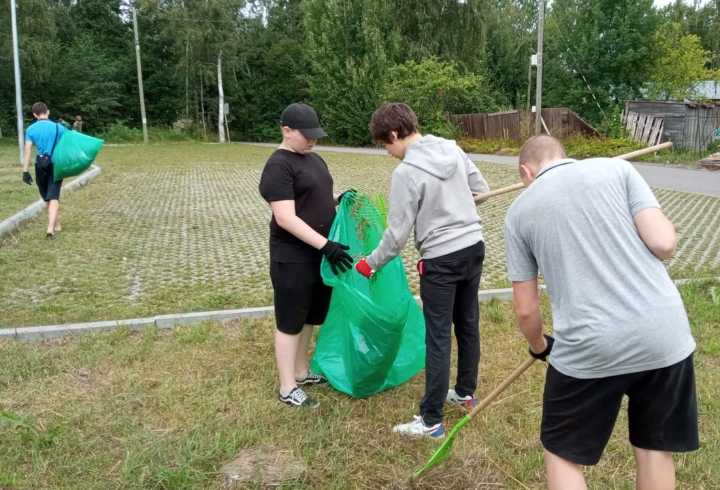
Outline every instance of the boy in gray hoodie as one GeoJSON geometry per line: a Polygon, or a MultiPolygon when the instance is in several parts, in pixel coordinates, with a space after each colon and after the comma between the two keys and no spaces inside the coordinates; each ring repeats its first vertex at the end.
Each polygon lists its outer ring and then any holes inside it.
{"type": "Polygon", "coordinates": [[[426,326],[426,391],[420,405],[420,413],[412,422],[395,426],[392,431],[406,435],[444,438],[443,406],[445,402],[468,407],[474,407],[480,354],[478,291],[485,253],[481,221],[472,195],[488,192],[488,185],[477,168],[453,141],[420,133],[416,116],[409,106],[399,103],[386,103],[376,110],[371,119],[370,128],[373,138],[383,144],[388,153],[402,161],[392,174],[388,226],[377,248],[356,264],[357,271],[368,278],[400,253],[405,246],[411,232],[415,227],[415,246],[423,259],[418,263],[421,296],[426,326]],[[453,322],[458,345],[458,375],[454,390],[449,390],[451,355],[451,333],[453,322]]]}

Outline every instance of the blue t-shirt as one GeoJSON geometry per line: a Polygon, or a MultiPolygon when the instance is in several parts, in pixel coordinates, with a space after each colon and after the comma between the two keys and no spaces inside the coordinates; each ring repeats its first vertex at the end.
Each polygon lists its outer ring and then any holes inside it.
{"type": "Polygon", "coordinates": [[[56,146],[55,139],[57,134],[58,142],[60,137],[66,130],[62,125],[49,120],[38,120],[27,128],[25,137],[26,141],[34,143],[37,148],[37,154],[51,154],[54,143],[56,146]]]}

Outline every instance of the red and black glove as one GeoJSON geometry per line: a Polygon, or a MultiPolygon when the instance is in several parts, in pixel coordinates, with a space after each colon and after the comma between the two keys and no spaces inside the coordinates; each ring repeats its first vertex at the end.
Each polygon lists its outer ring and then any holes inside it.
{"type": "Polygon", "coordinates": [[[367,258],[363,258],[357,263],[355,267],[358,272],[362,275],[369,279],[375,272],[369,265],[367,262],[367,258]]]}
{"type": "Polygon", "coordinates": [[[547,363],[547,358],[550,354],[554,343],[554,338],[546,334],[542,334],[546,340],[547,346],[544,351],[540,353],[536,353],[529,349],[530,356],[534,358],[542,361],[547,363]]]}

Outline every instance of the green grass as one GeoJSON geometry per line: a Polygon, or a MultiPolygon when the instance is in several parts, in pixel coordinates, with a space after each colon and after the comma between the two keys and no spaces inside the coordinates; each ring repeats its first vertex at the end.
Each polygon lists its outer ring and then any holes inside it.
{"type": "MultiPolygon", "coordinates": [[[[22,181],[22,167],[19,163],[18,149],[16,140],[14,140],[15,146],[3,143],[0,147],[0,221],[4,220],[29,205],[40,199],[36,184],[29,186],[22,181]]],[[[34,176],[32,169],[30,173],[34,176]]],[[[4,141],[9,138],[3,138],[4,141]]]]}
{"type": "MultiPolygon", "coordinates": [[[[628,139],[598,138],[590,138],[579,136],[574,136],[563,139],[567,155],[573,158],[612,157],[638,150],[649,146],[628,139]]],[[[468,153],[493,154],[498,154],[514,156],[519,154],[523,141],[506,139],[480,139],[464,137],[457,142],[468,153]]],[[[636,158],[632,161],[639,162],[661,164],[679,164],[697,166],[700,160],[713,152],[708,151],[702,152],[695,152],[681,148],[674,148],[636,158]]]]}
{"type": "MultiPolygon", "coordinates": [[[[327,388],[312,388],[322,407],[310,412],[286,409],[275,401],[277,382],[273,351],[273,318],[225,324],[209,323],[163,331],[151,329],[136,334],[125,329],[82,337],[34,344],[0,343],[0,371],[0,489],[218,489],[216,472],[242,448],[289,449],[309,467],[306,475],[282,488],[403,488],[412,471],[423,465],[437,447],[430,441],[408,440],[391,434],[392,424],[408,420],[416,411],[425,386],[422,372],[404,385],[361,401],[327,388]]],[[[451,458],[409,488],[484,488],[535,489],[544,487],[542,449],[538,439],[545,365],[537,363],[457,436],[451,458]]],[[[693,490],[717,488],[720,459],[720,282],[680,286],[698,345],[696,360],[701,450],[676,457],[679,488],[693,490]]],[[[526,358],[526,347],[516,329],[510,301],[481,304],[483,353],[477,395],[486,395],[526,358]]],[[[632,448],[627,441],[627,419],[623,413],[599,466],[586,469],[589,489],[633,489],[632,448]]],[[[465,414],[458,409],[449,409],[445,421],[451,426],[465,414]]],[[[549,306],[545,297],[542,311],[547,315],[549,306]]]]}

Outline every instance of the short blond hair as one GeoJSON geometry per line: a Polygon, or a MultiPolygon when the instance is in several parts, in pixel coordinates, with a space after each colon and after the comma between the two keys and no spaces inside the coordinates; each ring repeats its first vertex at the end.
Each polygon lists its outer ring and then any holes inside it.
{"type": "Polygon", "coordinates": [[[559,159],[566,158],[565,148],[560,141],[553,137],[548,135],[538,135],[527,140],[521,149],[519,159],[519,165],[540,165],[554,161],[559,159]]]}

